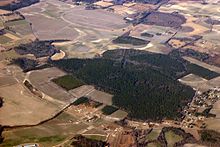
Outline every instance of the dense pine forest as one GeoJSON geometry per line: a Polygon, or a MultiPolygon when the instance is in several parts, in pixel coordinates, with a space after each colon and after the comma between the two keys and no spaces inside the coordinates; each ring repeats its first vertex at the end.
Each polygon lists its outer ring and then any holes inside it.
{"type": "Polygon", "coordinates": [[[88,59],[67,59],[51,62],[56,66],[70,73],[71,73],[79,79],[88,84],[93,84],[98,88],[113,94],[113,104],[128,112],[130,117],[135,119],[150,120],[159,120],[165,118],[180,118],[182,108],[192,99],[194,92],[192,88],[181,84],[176,79],[187,71],[185,66],[182,62],[172,58],[168,55],[154,54],[146,52],[133,50],[115,50],[111,51],[107,51],[102,58],[88,59]]]}

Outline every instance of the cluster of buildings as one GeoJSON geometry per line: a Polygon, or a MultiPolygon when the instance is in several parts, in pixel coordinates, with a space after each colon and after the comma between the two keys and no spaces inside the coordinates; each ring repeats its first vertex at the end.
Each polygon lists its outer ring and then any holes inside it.
{"type": "Polygon", "coordinates": [[[210,113],[210,111],[213,107],[214,103],[220,100],[220,88],[214,88],[202,93],[198,92],[198,93],[194,98],[191,104],[190,104],[185,108],[184,112],[185,116],[181,124],[183,127],[190,128],[195,128],[193,127],[201,128],[205,128],[206,126],[205,121],[204,123],[205,118],[211,117],[215,117],[215,114],[210,113]]]}

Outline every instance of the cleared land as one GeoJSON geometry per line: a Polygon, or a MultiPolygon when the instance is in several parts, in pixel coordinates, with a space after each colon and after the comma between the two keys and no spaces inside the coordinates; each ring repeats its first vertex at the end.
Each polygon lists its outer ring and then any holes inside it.
{"type": "Polygon", "coordinates": [[[193,74],[188,74],[190,75],[187,75],[180,79],[178,80],[182,83],[188,85],[196,89],[199,89],[200,86],[206,82],[207,82],[207,80],[203,78],[193,74]]]}
{"type": "Polygon", "coordinates": [[[0,124],[8,126],[30,125],[34,125],[39,123],[54,116],[57,112],[58,111],[58,107],[51,103],[47,101],[45,101],[34,96],[26,89],[20,84],[13,84],[15,85],[5,86],[0,88],[0,94],[4,99],[4,105],[0,110],[0,116],[1,116],[0,120],[0,124]],[[46,111],[47,113],[44,112],[46,111]]]}
{"type": "Polygon", "coordinates": [[[44,39],[48,38],[49,39],[59,39],[57,38],[64,39],[73,40],[77,35],[78,34],[74,29],[75,26],[85,26],[88,28],[104,29],[108,31],[112,30],[113,29],[120,29],[126,26],[125,22],[121,16],[108,12],[104,10],[95,10],[91,11],[89,10],[85,10],[83,6],[75,6],[70,9],[64,8],[70,5],[64,4],[66,3],[59,2],[52,0],[50,0],[46,2],[45,1],[27,8],[23,8],[21,11],[33,25],[35,33],[41,38],[44,39]],[[47,12],[45,15],[45,11],[49,11],[51,15],[49,17],[47,12]],[[38,19],[39,20],[44,20],[43,23],[39,23],[38,19]],[[48,25],[46,24],[51,24],[49,28],[44,26],[48,25]],[[31,13],[34,15],[29,15],[26,13],[31,13]],[[53,13],[57,17],[52,17],[53,13]],[[43,11],[39,11],[39,7],[41,10],[43,11]],[[58,12],[63,12],[59,14],[58,12]],[[46,35],[47,32],[49,36],[46,35]]]}
{"type": "Polygon", "coordinates": [[[96,90],[95,90],[89,94],[88,93],[88,97],[95,101],[105,104],[110,105],[112,105],[112,97],[114,96],[108,93],[96,90]]]}
{"type": "Polygon", "coordinates": [[[220,122],[220,100],[218,101],[214,104],[212,109],[211,109],[210,113],[215,114],[216,116],[215,118],[207,119],[206,121],[208,130],[209,129],[214,130],[220,132],[220,124],[219,126],[220,122]]]}
{"type": "Polygon", "coordinates": [[[28,79],[33,86],[33,87],[42,92],[46,95],[45,96],[44,98],[48,100],[57,104],[62,107],[70,103],[75,100],[76,97],[72,95],[65,90],[61,88],[53,82],[50,80],[60,77],[64,76],[65,74],[64,72],[56,68],[45,68],[47,69],[31,71],[28,73],[27,74],[26,79],[28,79]]]}
{"type": "Polygon", "coordinates": [[[54,0],[49,0],[45,1],[41,1],[40,3],[19,10],[26,18],[30,23],[31,21],[34,34],[41,40],[67,40],[71,42],[70,44],[66,45],[63,44],[58,46],[58,48],[64,51],[68,57],[87,58],[91,58],[97,55],[100,55],[103,51],[108,49],[107,45],[108,46],[111,42],[112,38],[124,34],[123,29],[129,25],[124,21],[122,16],[113,13],[105,10],[100,9],[89,11],[91,10],[85,10],[84,6],[73,6],[66,3],[54,0]],[[101,37],[103,41],[97,42],[92,42],[100,39],[101,37]],[[82,44],[82,46],[77,46],[77,44],[82,44]],[[50,23],[50,27],[46,26],[50,23]]]}

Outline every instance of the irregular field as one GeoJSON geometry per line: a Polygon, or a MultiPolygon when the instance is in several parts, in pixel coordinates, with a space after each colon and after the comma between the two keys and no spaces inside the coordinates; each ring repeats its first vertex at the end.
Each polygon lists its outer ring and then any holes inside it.
{"type": "Polygon", "coordinates": [[[57,112],[58,111],[58,107],[52,104],[37,97],[35,97],[20,84],[16,84],[12,85],[3,87],[0,88],[0,94],[4,99],[4,105],[0,110],[0,116],[1,116],[0,120],[0,124],[8,126],[27,125],[32,125],[40,123],[40,122],[50,118],[54,116],[57,112]],[[44,112],[46,111],[47,113],[44,112]]]}
{"type": "Polygon", "coordinates": [[[44,97],[50,101],[54,102],[62,107],[70,103],[75,100],[75,97],[69,93],[65,90],[61,88],[53,82],[51,80],[56,78],[64,76],[65,74],[64,72],[56,68],[46,68],[46,69],[31,71],[27,74],[28,76],[26,77],[35,88],[44,93],[44,94],[49,96],[49,97],[44,97]],[[49,98],[50,96],[52,98],[49,98]]]}
{"type": "Polygon", "coordinates": [[[76,118],[64,112],[65,113],[62,113],[54,119],[37,126],[30,127],[26,127],[18,128],[10,130],[10,129],[3,132],[3,135],[5,139],[2,145],[0,146],[5,147],[12,146],[25,143],[36,142],[43,146],[48,147],[59,144],[60,143],[64,141],[68,136],[72,136],[77,133],[77,132],[87,128],[88,127],[86,124],[82,123],[77,123],[78,121],[76,118]]]}
{"type": "Polygon", "coordinates": [[[210,65],[206,63],[200,61],[190,57],[183,57],[183,58],[191,63],[195,64],[202,67],[209,69],[211,71],[213,71],[220,74],[220,68],[212,65],[210,65]]]}
{"type": "Polygon", "coordinates": [[[61,50],[60,51],[60,52],[55,54],[51,57],[51,61],[52,59],[54,61],[63,59],[65,56],[65,52],[61,50]]]}
{"type": "Polygon", "coordinates": [[[220,100],[218,101],[214,104],[212,109],[211,109],[210,113],[215,114],[217,115],[215,116],[217,117],[208,119],[205,121],[207,124],[207,129],[215,130],[216,131],[220,132],[220,124],[219,126],[220,122],[220,100]]]}
{"type": "Polygon", "coordinates": [[[158,137],[161,131],[161,129],[153,129],[146,137],[147,140],[156,140],[158,137]]]}
{"type": "Polygon", "coordinates": [[[179,14],[172,13],[172,14],[160,12],[153,12],[145,18],[144,21],[145,24],[154,25],[169,27],[178,27],[185,23],[186,20],[185,17],[179,14]]]}
{"type": "Polygon", "coordinates": [[[173,147],[175,143],[181,141],[183,138],[180,136],[176,134],[172,131],[169,131],[165,133],[165,137],[168,143],[168,147],[173,147]]]}
{"type": "Polygon", "coordinates": [[[0,35],[0,44],[4,44],[8,43],[12,41],[12,39],[4,35],[0,35]]]}
{"type": "Polygon", "coordinates": [[[33,23],[33,29],[36,35],[42,40],[55,40],[62,39],[73,40],[77,38],[79,32],[75,28],[79,28],[83,26],[89,29],[104,29],[103,31],[111,31],[115,29],[121,29],[127,25],[121,16],[109,12],[104,10],[95,10],[91,11],[89,10],[85,10],[83,6],[76,6],[69,9],[64,8],[69,5],[65,3],[60,2],[52,0],[45,2],[41,2],[35,5],[20,10],[25,16],[29,22],[33,23]],[[46,24],[50,24],[50,27],[44,27],[48,25],[46,24]],[[38,20],[42,20],[40,24],[38,20]],[[40,8],[43,11],[39,11],[40,8]],[[33,15],[28,15],[31,13],[33,15]]]}
{"type": "Polygon", "coordinates": [[[74,8],[68,13],[65,16],[64,14],[64,19],[75,23],[78,25],[84,25],[88,27],[94,28],[111,30],[114,29],[120,29],[126,26],[127,26],[125,22],[121,16],[101,9],[93,10],[94,11],[86,10],[82,7],[80,6],[74,8]]]}
{"type": "Polygon", "coordinates": [[[188,74],[190,75],[187,75],[180,79],[179,80],[181,83],[191,86],[192,88],[199,89],[200,86],[206,82],[207,82],[207,80],[203,78],[193,74],[188,74]]]}
{"type": "Polygon", "coordinates": [[[48,0],[46,1],[41,1],[40,3],[21,9],[20,12],[26,17],[28,21],[32,23],[33,30],[35,35],[41,40],[66,40],[72,42],[69,44],[64,44],[56,46],[61,50],[65,51],[67,58],[75,57],[80,58],[91,58],[101,54],[103,51],[107,50],[112,38],[123,34],[124,32],[123,28],[127,27],[129,24],[125,23],[122,16],[101,9],[97,10],[85,10],[84,6],[74,6],[55,0],[48,0]],[[102,38],[100,42],[92,42],[100,39],[102,38]],[[46,24],[50,24],[50,27],[44,27],[48,25],[46,24]],[[82,46],[77,46],[77,44],[82,44],[82,46]]]}

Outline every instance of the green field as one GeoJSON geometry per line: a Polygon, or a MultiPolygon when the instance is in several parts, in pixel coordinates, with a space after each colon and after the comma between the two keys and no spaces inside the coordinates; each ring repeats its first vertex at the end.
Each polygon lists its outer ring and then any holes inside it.
{"type": "Polygon", "coordinates": [[[116,107],[107,105],[108,106],[106,106],[100,111],[104,112],[102,113],[106,115],[110,115],[119,109],[117,108],[116,107]]]}
{"type": "Polygon", "coordinates": [[[12,39],[3,35],[0,35],[0,44],[5,44],[11,41],[12,41],[12,39]]]}
{"type": "Polygon", "coordinates": [[[66,76],[59,77],[55,79],[51,80],[58,85],[66,90],[70,90],[81,86],[84,85],[84,82],[83,82],[74,76],[70,75],[64,75],[66,76]]]}
{"type": "Polygon", "coordinates": [[[219,76],[220,76],[220,74],[213,71],[207,69],[198,65],[194,64],[189,64],[188,63],[187,68],[189,72],[202,77],[208,80],[213,79],[211,78],[215,78],[219,76]]]}
{"type": "Polygon", "coordinates": [[[156,140],[159,135],[161,131],[162,130],[154,129],[146,136],[147,141],[148,140],[156,140]]]}
{"type": "Polygon", "coordinates": [[[0,146],[3,147],[9,147],[21,144],[28,143],[38,143],[43,146],[48,147],[52,147],[50,146],[56,145],[62,142],[68,137],[79,131],[88,127],[86,124],[82,123],[77,124],[73,123],[69,123],[79,121],[74,117],[65,112],[63,112],[55,118],[49,121],[39,125],[30,127],[20,127],[13,129],[3,131],[3,135],[4,139],[3,143],[0,146]]]}
{"type": "Polygon", "coordinates": [[[175,143],[181,141],[183,138],[180,136],[176,134],[172,131],[169,131],[165,133],[165,137],[167,141],[168,145],[168,147],[173,147],[175,143]]]}
{"type": "Polygon", "coordinates": [[[113,39],[113,43],[118,44],[130,44],[135,46],[138,45],[146,45],[150,42],[148,41],[147,41],[137,38],[129,36],[121,36],[119,37],[114,40],[113,39]]]}
{"type": "Polygon", "coordinates": [[[106,140],[106,136],[96,135],[84,135],[85,137],[89,139],[101,141],[99,140],[104,141],[106,140]]]}
{"type": "Polygon", "coordinates": [[[77,105],[75,106],[82,104],[90,102],[88,101],[90,100],[86,97],[80,97],[80,98],[75,101],[74,101],[73,105],[77,105]]]}

